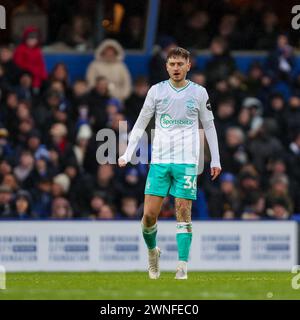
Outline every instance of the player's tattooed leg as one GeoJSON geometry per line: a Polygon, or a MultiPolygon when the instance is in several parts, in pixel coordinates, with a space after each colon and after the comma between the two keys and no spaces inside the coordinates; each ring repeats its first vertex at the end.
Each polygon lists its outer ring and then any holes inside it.
{"type": "Polygon", "coordinates": [[[176,198],[175,201],[175,206],[176,216],[177,222],[183,222],[190,223],[191,221],[191,216],[192,200],[180,198],[176,198]]]}
{"type": "Polygon", "coordinates": [[[177,224],[176,229],[177,229],[176,234],[176,239],[178,250],[178,264],[175,277],[177,279],[187,279],[187,265],[192,239],[192,231],[191,214],[192,200],[185,199],[179,198],[175,198],[175,204],[177,224]]]}

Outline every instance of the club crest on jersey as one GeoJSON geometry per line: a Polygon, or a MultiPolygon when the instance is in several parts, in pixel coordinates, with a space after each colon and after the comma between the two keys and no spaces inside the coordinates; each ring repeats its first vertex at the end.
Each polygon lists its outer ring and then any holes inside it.
{"type": "Polygon", "coordinates": [[[196,103],[194,99],[190,99],[186,101],[186,107],[190,109],[194,109],[196,105],[196,103]]]}
{"type": "Polygon", "coordinates": [[[170,100],[169,97],[167,97],[163,99],[162,102],[163,105],[167,105],[168,104],[170,100]]]}

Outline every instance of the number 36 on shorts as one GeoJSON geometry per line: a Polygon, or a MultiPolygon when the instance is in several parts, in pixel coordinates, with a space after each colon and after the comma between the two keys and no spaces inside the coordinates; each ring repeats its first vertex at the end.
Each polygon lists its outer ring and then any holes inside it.
{"type": "Polygon", "coordinates": [[[184,176],[185,181],[184,188],[185,189],[192,189],[190,188],[196,189],[197,185],[197,176],[184,176]]]}

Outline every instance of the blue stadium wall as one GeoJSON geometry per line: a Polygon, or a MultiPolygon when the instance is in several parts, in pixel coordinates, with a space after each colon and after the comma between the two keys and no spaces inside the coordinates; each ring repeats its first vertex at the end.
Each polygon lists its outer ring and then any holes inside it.
{"type": "MultiPolygon", "coordinates": [[[[88,64],[94,59],[94,54],[61,53],[45,53],[45,58],[48,72],[52,69],[56,63],[62,62],[66,64],[68,68],[70,75],[71,81],[84,77],[88,64]]],[[[148,64],[150,57],[149,55],[139,54],[127,54],[125,61],[132,75],[133,79],[140,75],[148,75],[148,64]]],[[[245,73],[248,71],[249,67],[253,61],[260,61],[263,63],[267,57],[264,55],[242,54],[240,55],[234,56],[236,61],[237,66],[241,72],[245,73]]],[[[211,57],[208,55],[199,55],[197,58],[198,65],[201,70],[206,62],[211,57]]],[[[300,71],[300,57],[297,57],[296,62],[296,69],[300,71]]]]}

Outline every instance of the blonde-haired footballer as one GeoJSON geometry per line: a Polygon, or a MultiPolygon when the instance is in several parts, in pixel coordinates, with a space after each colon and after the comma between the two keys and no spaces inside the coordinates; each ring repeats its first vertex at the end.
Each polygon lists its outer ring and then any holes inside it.
{"type": "Polygon", "coordinates": [[[219,176],[221,169],[217,136],[213,120],[214,119],[207,92],[205,88],[186,79],[187,72],[191,69],[190,54],[186,49],[178,47],[170,51],[167,58],[166,66],[170,79],[152,86],[149,90],[145,101],[138,118],[132,130],[126,152],[119,158],[118,163],[121,168],[130,161],[140,139],[151,118],[155,115],[155,134],[152,149],[152,158],[145,188],[144,212],[142,220],[142,231],[145,242],[148,248],[149,272],[150,279],[158,279],[160,275],[159,263],[160,249],[156,246],[157,222],[163,200],[169,194],[175,197],[175,204],[177,224],[177,231],[176,238],[178,249],[178,264],[175,279],[187,279],[187,265],[192,238],[191,208],[192,202],[197,196],[197,167],[199,156],[199,119],[202,124],[211,154],[211,175],[213,180],[219,176]]]}

